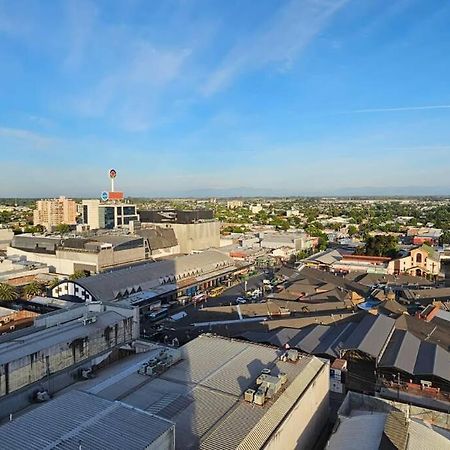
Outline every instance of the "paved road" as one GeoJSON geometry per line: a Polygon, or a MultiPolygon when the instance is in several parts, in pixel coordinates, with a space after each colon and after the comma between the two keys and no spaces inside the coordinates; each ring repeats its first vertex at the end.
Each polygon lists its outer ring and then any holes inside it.
{"type": "MultiPolygon", "coordinates": [[[[228,289],[224,291],[222,295],[214,298],[208,298],[204,304],[206,306],[211,307],[225,305],[229,305],[231,301],[234,305],[236,298],[245,294],[244,286],[244,282],[241,283],[228,289]]],[[[257,288],[261,288],[263,279],[267,278],[265,274],[259,274],[251,277],[247,280],[247,291],[256,289],[257,288]]]]}
{"type": "MultiPolygon", "coordinates": [[[[195,310],[202,307],[210,307],[231,305],[230,303],[235,304],[236,298],[245,294],[244,287],[244,282],[243,282],[224,291],[220,296],[208,299],[201,304],[197,305],[190,304],[181,309],[175,311],[186,311],[187,317],[176,322],[171,322],[166,320],[162,321],[157,324],[141,320],[141,327],[148,333],[158,325],[163,325],[165,329],[151,338],[157,340],[163,340],[166,335],[169,342],[176,337],[181,345],[194,338],[200,333],[205,331],[199,328],[195,329],[191,326],[192,316],[195,315],[195,310]]],[[[263,273],[248,278],[246,286],[247,290],[253,290],[257,288],[261,288],[263,279],[268,277],[263,273]]]]}

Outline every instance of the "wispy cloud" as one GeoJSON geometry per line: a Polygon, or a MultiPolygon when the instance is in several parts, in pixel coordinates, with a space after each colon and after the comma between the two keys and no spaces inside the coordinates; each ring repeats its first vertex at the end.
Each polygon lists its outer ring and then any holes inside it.
{"type": "Polygon", "coordinates": [[[0,127],[0,137],[13,140],[24,141],[34,147],[43,148],[50,146],[58,142],[58,140],[54,138],[45,136],[26,129],[0,127]]]}
{"type": "Polygon", "coordinates": [[[350,114],[367,113],[390,112],[412,111],[429,110],[450,109],[450,105],[429,105],[427,106],[415,106],[399,107],[377,108],[359,109],[347,111],[342,111],[341,114],[350,114]]]}
{"type": "Polygon", "coordinates": [[[225,87],[237,76],[244,71],[257,69],[272,64],[278,64],[281,70],[287,70],[301,51],[325,28],[332,16],[346,4],[348,0],[291,0],[282,7],[271,21],[246,39],[240,40],[229,52],[222,63],[210,76],[202,90],[205,95],[211,95],[225,87]]]}
{"type": "Polygon", "coordinates": [[[73,104],[77,112],[86,117],[108,118],[117,126],[128,131],[143,131],[151,127],[156,105],[165,88],[182,74],[182,68],[191,53],[190,48],[161,49],[146,41],[130,38],[126,41],[127,49],[118,49],[118,58],[122,63],[104,76],[100,76],[94,85],[74,97],[73,104]]]}
{"type": "Polygon", "coordinates": [[[69,46],[67,55],[64,61],[64,66],[68,69],[78,68],[82,63],[85,57],[85,54],[88,49],[90,44],[94,38],[93,33],[97,24],[98,10],[94,4],[87,0],[82,0],[76,1],[72,0],[65,3],[67,10],[67,29],[69,34],[67,40],[69,46]]]}

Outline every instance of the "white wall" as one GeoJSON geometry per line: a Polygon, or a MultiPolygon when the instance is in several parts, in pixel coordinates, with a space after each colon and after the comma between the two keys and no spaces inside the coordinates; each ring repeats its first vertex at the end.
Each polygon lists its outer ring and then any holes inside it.
{"type": "Polygon", "coordinates": [[[307,450],[312,448],[327,423],[329,412],[329,364],[324,364],[314,380],[299,399],[290,413],[281,424],[273,436],[264,447],[265,450],[291,450],[296,449],[303,450],[307,450]]]}

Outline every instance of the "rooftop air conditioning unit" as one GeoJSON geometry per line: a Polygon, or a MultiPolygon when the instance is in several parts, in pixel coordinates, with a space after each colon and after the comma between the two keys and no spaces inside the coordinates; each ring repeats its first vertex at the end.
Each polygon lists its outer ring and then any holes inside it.
{"type": "Polygon", "coordinates": [[[81,371],[81,377],[84,379],[89,379],[94,378],[94,374],[92,368],[82,368],[81,371]]]}
{"type": "Polygon", "coordinates": [[[278,376],[278,377],[280,380],[282,385],[284,385],[287,381],[287,374],[283,372],[281,372],[278,376]]]}
{"type": "Polygon", "coordinates": [[[254,399],[255,391],[256,390],[251,389],[247,389],[244,394],[244,397],[245,401],[252,403],[254,399]]]}
{"type": "Polygon", "coordinates": [[[36,392],[35,397],[36,401],[39,402],[45,402],[51,399],[50,398],[48,391],[44,390],[42,391],[40,391],[36,392]]]}
{"type": "Polygon", "coordinates": [[[264,405],[266,398],[265,396],[266,390],[265,388],[260,387],[257,391],[254,396],[254,403],[261,406],[264,405]]]}

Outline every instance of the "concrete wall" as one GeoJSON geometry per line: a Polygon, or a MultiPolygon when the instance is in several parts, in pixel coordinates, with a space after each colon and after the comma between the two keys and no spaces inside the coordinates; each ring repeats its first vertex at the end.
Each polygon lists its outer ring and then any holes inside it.
{"type": "Polygon", "coordinates": [[[9,229],[0,229],[0,250],[6,250],[6,249],[9,245],[14,235],[13,231],[9,229]]]}
{"type": "Polygon", "coordinates": [[[189,224],[155,224],[158,225],[173,229],[180,247],[180,253],[189,253],[195,250],[204,250],[213,247],[220,247],[220,222],[212,221],[213,222],[208,222],[189,224]]]}
{"type": "Polygon", "coordinates": [[[26,257],[28,261],[39,262],[48,265],[50,269],[50,272],[53,272],[66,275],[71,275],[74,271],[74,261],[72,260],[63,259],[59,258],[55,255],[51,254],[44,254],[25,251],[20,250],[12,247],[7,247],[7,256],[17,255],[26,257]]]}
{"type": "Polygon", "coordinates": [[[265,450],[282,450],[296,449],[307,450],[312,448],[327,423],[329,414],[329,364],[324,364],[321,369],[307,389],[299,399],[289,414],[280,425],[277,430],[264,447],[265,450]]]}
{"type": "Polygon", "coordinates": [[[115,250],[111,248],[109,249],[102,249],[100,252],[98,262],[99,270],[101,271],[111,267],[133,263],[145,260],[145,249],[143,245],[142,247],[130,248],[132,249],[115,250]]]}
{"type": "Polygon", "coordinates": [[[63,275],[71,275],[76,271],[77,267],[81,267],[94,273],[119,265],[124,265],[145,260],[145,252],[144,247],[114,251],[112,248],[108,249],[102,249],[99,253],[83,251],[63,250],[56,250],[56,254],[45,254],[25,251],[11,247],[7,247],[7,256],[17,255],[26,257],[28,261],[39,262],[48,265],[51,271],[63,275]]]}

